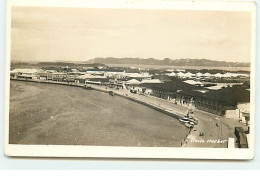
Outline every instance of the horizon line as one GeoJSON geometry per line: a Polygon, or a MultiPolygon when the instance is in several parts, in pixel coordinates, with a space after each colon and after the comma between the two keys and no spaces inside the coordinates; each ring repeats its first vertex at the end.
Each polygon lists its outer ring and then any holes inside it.
{"type": "Polygon", "coordinates": [[[250,62],[243,62],[239,61],[233,62],[235,61],[229,61],[210,59],[202,58],[198,59],[194,58],[183,58],[175,59],[167,58],[167,57],[163,59],[158,59],[151,57],[147,58],[131,57],[114,57],[109,56],[105,57],[96,57],[92,59],[84,60],[59,60],[47,61],[41,60],[43,61],[35,60],[37,61],[27,60],[25,61],[21,60],[23,61],[16,59],[10,59],[11,62],[28,62],[26,63],[35,62],[37,63],[42,62],[87,62],[93,60],[97,58],[107,59],[107,58],[124,59],[128,58],[129,59],[139,59],[146,60],[151,59],[158,60],[162,61],[166,59],[175,60],[183,60],[187,59],[194,60],[206,60],[219,62],[232,63],[244,63],[251,64],[251,60],[250,62]]]}

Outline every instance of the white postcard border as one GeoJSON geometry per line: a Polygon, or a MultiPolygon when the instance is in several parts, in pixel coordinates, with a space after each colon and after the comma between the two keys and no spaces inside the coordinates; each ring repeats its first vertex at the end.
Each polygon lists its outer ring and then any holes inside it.
{"type": "Polygon", "coordinates": [[[75,1],[67,0],[7,0],[6,37],[6,57],[5,102],[5,154],[8,156],[43,157],[95,157],[138,158],[176,158],[199,159],[253,159],[254,155],[255,118],[255,68],[256,46],[256,4],[253,2],[208,2],[186,1],[182,2],[178,1],[144,1],[138,2],[133,0],[123,1],[118,1],[114,0],[109,2],[102,0],[95,1],[85,0],[79,0],[75,1]],[[251,118],[249,147],[248,149],[244,149],[200,148],[159,147],[123,147],[101,146],[64,145],[29,145],[9,144],[9,101],[10,69],[11,35],[11,6],[43,6],[66,7],[106,8],[121,8],[144,9],[167,9],[190,10],[243,11],[247,11],[251,12],[251,31],[251,69],[250,108],[251,118]]]}

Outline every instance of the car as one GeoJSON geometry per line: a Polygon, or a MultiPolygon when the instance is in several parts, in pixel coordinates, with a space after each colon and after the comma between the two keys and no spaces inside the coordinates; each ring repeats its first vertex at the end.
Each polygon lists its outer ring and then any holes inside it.
{"type": "Polygon", "coordinates": [[[188,123],[185,123],[185,126],[188,128],[193,128],[195,126],[188,123]]]}
{"type": "Polygon", "coordinates": [[[182,123],[188,123],[190,121],[180,118],[179,117],[179,121],[182,123]]]}
{"type": "Polygon", "coordinates": [[[199,136],[204,136],[204,133],[202,132],[200,132],[199,136]]]}
{"type": "Polygon", "coordinates": [[[194,125],[198,125],[198,121],[194,119],[188,119],[188,121],[194,123],[194,125]]]}
{"type": "Polygon", "coordinates": [[[114,96],[115,95],[113,91],[109,91],[109,95],[114,96]]]}
{"type": "Polygon", "coordinates": [[[189,121],[189,124],[194,126],[196,124],[193,122],[189,121]]]}
{"type": "Polygon", "coordinates": [[[131,89],[130,92],[136,94],[137,92],[137,90],[131,89]]]}

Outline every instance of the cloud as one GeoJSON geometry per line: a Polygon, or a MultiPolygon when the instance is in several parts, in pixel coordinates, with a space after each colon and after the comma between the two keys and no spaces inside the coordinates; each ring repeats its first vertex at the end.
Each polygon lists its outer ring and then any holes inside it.
{"type": "Polygon", "coordinates": [[[240,12],[189,11],[159,10],[140,10],[118,9],[94,9],[72,8],[36,7],[14,7],[12,10],[12,34],[11,39],[12,59],[28,60],[29,58],[36,61],[52,61],[54,58],[60,60],[82,60],[91,59],[95,57],[105,57],[109,56],[120,57],[134,57],[147,58],[151,57],[159,59],[170,58],[203,58],[220,60],[241,61],[248,61],[250,57],[250,13],[240,12]]]}

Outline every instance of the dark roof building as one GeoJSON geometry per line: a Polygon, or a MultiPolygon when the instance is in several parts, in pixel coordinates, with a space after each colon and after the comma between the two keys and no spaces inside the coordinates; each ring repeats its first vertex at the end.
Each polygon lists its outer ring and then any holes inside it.
{"type": "Polygon", "coordinates": [[[194,102],[194,106],[199,109],[205,111],[219,115],[224,115],[227,109],[228,110],[236,109],[239,102],[250,102],[250,92],[242,86],[238,86],[228,87],[218,90],[214,90],[200,91],[197,90],[203,90],[204,88],[192,85],[185,83],[178,79],[174,79],[176,80],[166,82],[159,84],[141,84],[141,86],[152,89],[151,95],[159,98],[168,99],[175,99],[180,102],[190,104],[188,103],[194,102]]]}

